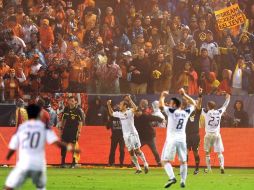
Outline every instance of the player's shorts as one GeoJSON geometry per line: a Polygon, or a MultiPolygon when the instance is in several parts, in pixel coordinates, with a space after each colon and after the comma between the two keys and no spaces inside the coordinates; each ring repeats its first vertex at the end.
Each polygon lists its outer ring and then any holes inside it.
{"type": "Polygon", "coordinates": [[[162,153],[161,158],[162,161],[174,161],[177,153],[179,161],[184,162],[188,161],[187,160],[187,149],[186,142],[174,141],[175,140],[170,141],[170,140],[165,142],[162,153]]]}
{"type": "Polygon", "coordinates": [[[75,144],[77,140],[77,137],[78,127],[70,127],[66,126],[63,131],[62,137],[62,141],[66,142],[67,143],[73,143],[75,144]]]}
{"type": "Polygon", "coordinates": [[[204,148],[205,152],[210,152],[211,148],[214,147],[214,152],[224,152],[224,148],[221,136],[220,134],[212,133],[207,133],[204,138],[204,148]]]}
{"type": "Polygon", "coordinates": [[[199,134],[194,134],[192,135],[187,135],[186,141],[187,143],[187,149],[190,150],[194,151],[198,151],[200,143],[200,138],[199,134]]]}
{"type": "Polygon", "coordinates": [[[37,171],[27,170],[23,170],[17,167],[15,167],[11,172],[8,177],[5,184],[6,186],[13,189],[20,188],[28,178],[31,178],[33,183],[36,187],[37,188],[44,188],[46,185],[46,171],[37,171]]]}
{"type": "Polygon", "coordinates": [[[124,141],[126,146],[128,150],[129,151],[139,149],[141,147],[141,143],[139,137],[139,136],[140,135],[134,133],[124,136],[124,141]]]}

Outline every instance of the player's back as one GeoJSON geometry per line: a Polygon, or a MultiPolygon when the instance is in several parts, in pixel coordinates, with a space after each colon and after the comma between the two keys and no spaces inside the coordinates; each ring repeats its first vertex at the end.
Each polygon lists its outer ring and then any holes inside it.
{"type": "Polygon", "coordinates": [[[46,142],[51,142],[55,141],[57,137],[53,135],[55,134],[50,130],[46,129],[45,124],[38,120],[29,120],[22,124],[18,129],[16,133],[12,138],[11,142],[10,143],[10,148],[13,149],[18,149],[19,151],[19,157],[17,165],[18,166],[24,169],[31,170],[39,171],[44,169],[46,165],[45,156],[45,146],[46,142]]]}
{"type": "Polygon", "coordinates": [[[221,109],[216,110],[214,109],[207,111],[206,112],[203,108],[202,113],[205,117],[205,131],[209,133],[216,133],[220,132],[220,125],[221,119],[223,112],[223,110],[221,109]]]}
{"type": "Polygon", "coordinates": [[[169,109],[169,110],[168,114],[167,112],[168,118],[167,136],[168,140],[173,139],[177,141],[186,141],[186,127],[190,114],[193,112],[194,108],[192,105],[191,107],[184,110],[180,109],[169,109]]]}

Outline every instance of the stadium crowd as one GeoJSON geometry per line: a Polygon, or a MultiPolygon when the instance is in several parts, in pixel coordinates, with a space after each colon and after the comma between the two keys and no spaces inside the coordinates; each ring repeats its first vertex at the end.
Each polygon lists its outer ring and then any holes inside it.
{"type": "Polygon", "coordinates": [[[199,86],[204,89],[205,94],[222,94],[226,92],[236,95],[254,94],[253,34],[254,28],[254,5],[252,1],[240,0],[145,0],[113,0],[109,1],[77,0],[0,0],[0,101],[13,100],[27,93],[37,95],[41,92],[83,92],[104,94],[125,93],[140,94],[153,93],[157,94],[168,89],[172,94],[181,87],[185,88],[190,95],[197,95],[199,86]],[[247,19],[243,25],[223,30],[218,30],[214,12],[235,3],[239,4],[247,19]]]}

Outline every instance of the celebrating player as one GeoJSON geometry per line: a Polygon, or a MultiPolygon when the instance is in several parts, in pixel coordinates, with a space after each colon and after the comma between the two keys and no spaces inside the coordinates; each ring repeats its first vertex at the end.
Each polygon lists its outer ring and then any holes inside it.
{"type": "Polygon", "coordinates": [[[144,153],[140,150],[141,145],[138,133],[134,125],[134,114],[137,110],[137,106],[135,104],[132,100],[130,96],[126,96],[123,101],[121,101],[119,106],[120,110],[121,111],[114,112],[111,106],[111,100],[108,100],[107,103],[108,109],[111,116],[118,118],[121,120],[123,135],[124,141],[127,148],[130,154],[132,160],[136,167],[136,174],[138,174],[142,172],[141,168],[139,164],[137,156],[140,157],[144,164],[144,169],[145,173],[148,173],[148,164],[145,157],[144,153]],[[131,107],[131,109],[128,109],[129,104],[131,107]]]}
{"type": "Polygon", "coordinates": [[[163,108],[168,117],[167,135],[165,144],[164,145],[161,158],[164,168],[170,180],[165,184],[164,188],[169,188],[171,185],[176,183],[176,179],[170,161],[173,161],[177,152],[180,163],[181,161],[180,169],[181,181],[180,185],[183,189],[185,187],[185,183],[187,176],[187,154],[186,139],[186,135],[185,131],[187,122],[191,114],[195,110],[196,102],[185,93],[184,89],[180,89],[179,92],[187,100],[186,105],[176,98],[172,98],[170,101],[170,107],[165,106],[165,97],[169,94],[166,91],[162,92],[160,99],[160,107],[164,107],[163,108]]]}
{"type": "Polygon", "coordinates": [[[26,178],[31,178],[34,184],[38,190],[45,190],[46,182],[46,170],[45,147],[46,143],[55,145],[59,147],[66,147],[69,151],[78,152],[78,150],[73,150],[71,145],[66,146],[66,144],[60,142],[57,137],[53,131],[46,127],[44,123],[40,121],[39,116],[40,118],[41,108],[36,105],[29,105],[27,109],[28,116],[29,120],[24,123],[20,125],[17,131],[13,136],[10,142],[9,147],[9,151],[7,156],[7,160],[9,160],[18,148],[19,152],[19,159],[15,167],[9,175],[6,181],[5,186],[5,190],[12,190],[20,187],[28,179],[26,178]]]}
{"type": "Polygon", "coordinates": [[[188,152],[192,150],[194,155],[195,161],[195,166],[194,175],[198,174],[199,170],[200,157],[198,152],[200,141],[199,128],[199,124],[201,113],[202,96],[202,92],[204,90],[200,88],[199,93],[199,97],[197,102],[197,106],[195,110],[191,115],[187,123],[186,132],[186,139],[188,152]]]}
{"type": "Polygon", "coordinates": [[[207,110],[202,109],[202,115],[204,116],[205,120],[205,128],[206,134],[204,138],[204,149],[206,153],[206,162],[207,168],[205,171],[206,173],[211,171],[210,155],[211,149],[213,146],[214,148],[214,153],[215,151],[218,155],[220,165],[221,173],[224,174],[224,157],[222,153],[224,150],[222,139],[220,133],[220,126],[221,118],[223,114],[226,110],[229,104],[230,100],[230,95],[226,93],[226,100],[224,104],[221,108],[216,110],[215,107],[216,107],[216,103],[210,100],[207,104],[207,110]]]}

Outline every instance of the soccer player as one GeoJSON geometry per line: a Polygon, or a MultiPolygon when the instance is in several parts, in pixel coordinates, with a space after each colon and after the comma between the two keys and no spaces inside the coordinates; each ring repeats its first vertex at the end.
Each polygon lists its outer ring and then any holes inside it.
{"type": "Polygon", "coordinates": [[[15,168],[11,172],[8,177],[5,184],[5,190],[11,190],[20,188],[27,179],[30,178],[32,179],[34,185],[36,186],[37,190],[45,190],[46,182],[46,170],[45,147],[46,143],[55,145],[59,147],[66,147],[70,151],[79,151],[77,150],[73,150],[73,147],[60,142],[54,132],[48,128],[46,126],[40,119],[41,108],[38,106],[33,104],[28,106],[27,111],[29,120],[20,125],[16,132],[11,139],[9,146],[9,151],[7,155],[7,160],[9,160],[17,149],[19,152],[19,159],[15,168]]]}
{"type": "Polygon", "coordinates": [[[220,126],[221,118],[223,114],[226,110],[229,104],[230,100],[230,95],[226,93],[226,100],[223,106],[219,109],[215,109],[217,104],[213,101],[209,101],[207,104],[207,109],[208,110],[202,109],[202,115],[204,116],[205,120],[205,129],[206,133],[204,139],[204,149],[206,153],[206,161],[207,169],[204,169],[206,173],[211,171],[210,154],[212,146],[213,148],[214,146],[214,150],[218,155],[220,165],[221,173],[221,174],[225,174],[224,167],[224,157],[222,153],[224,150],[224,148],[222,140],[220,133],[220,126]]]}
{"type": "MultiPolygon", "coordinates": [[[[68,105],[64,110],[62,118],[62,125],[61,129],[62,133],[62,141],[65,143],[69,143],[76,144],[78,141],[80,135],[84,120],[82,111],[77,105],[77,101],[75,97],[71,96],[69,97],[68,98],[68,105]]],[[[65,168],[66,149],[64,146],[61,150],[61,168],[65,168]]],[[[75,154],[73,154],[73,158],[71,166],[71,168],[75,168],[77,165],[77,161],[75,154]]]]}
{"type": "Polygon", "coordinates": [[[145,174],[146,173],[147,175],[149,168],[144,154],[140,149],[141,145],[138,133],[134,125],[134,114],[137,110],[137,106],[135,104],[132,100],[130,96],[125,96],[124,100],[120,102],[120,103],[119,107],[120,111],[114,112],[111,106],[111,100],[108,100],[107,103],[109,114],[114,117],[118,118],[121,120],[123,135],[124,141],[133,162],[136,167],[136,174],[140,174],[142,171],[138,161],[137,155],[143,161],[145,174]],[[129,104],[131,107],[131,109],[128,109],[129,104]]]}
{"type": "MultiPolygon", "coordinates": [[[[191,115],[187,123],[186,132],[186,139],[188,152],[192,150],[194,155],[195,161],[195,166],[194,175],[195,175],[199,173],[199,166],[200,162],[199,149],[200,140],[199,129],[199,123],[201,114],[202,94],[203,89],[200,89],[199,92],[199,97],[197,102],[197,106],[195,110],[191,115]]],[[[188,159],[188,156],[187,157],[188,159]]]]}
{"type": "Polygon", "coordinates": [[[185,187],[185,183],[187,176],[187,158],[186,135],[186,128],[187,122],[192,112],[195,110],[196,102],[185,93],[184,89],[180,89],[179,92],[187,100],[186,103],[181,103],[181,101],[176,98],[171,98],[169,107],[165,105],[165,97],[169,94],[166,91],[162,92],[160,99],[160,105],[164,110],[168,117],[167,134],[166,141],[164,145],[161,157],[162,163],[167,174],[170,180],[165,184],[164,188],[169,188],[171,185],[176,183],[176,180],[171,163],[169,162],[174,161],[176,153],[177,153],[180,163],[181,163],[180,168],[181,181],[180,185],[183,189],[185,187]]]}

